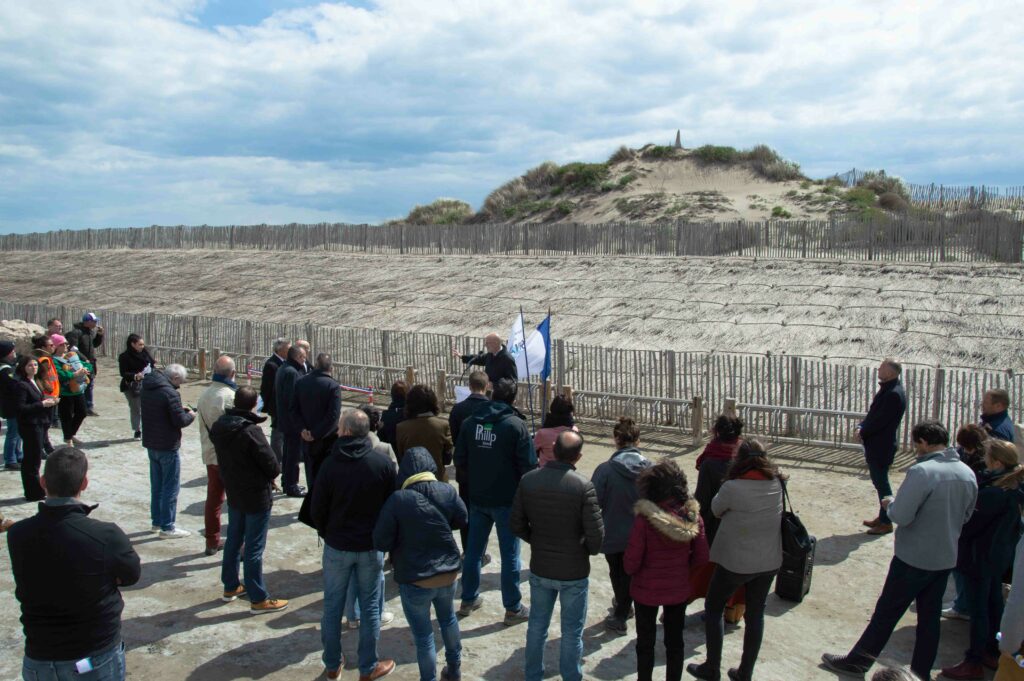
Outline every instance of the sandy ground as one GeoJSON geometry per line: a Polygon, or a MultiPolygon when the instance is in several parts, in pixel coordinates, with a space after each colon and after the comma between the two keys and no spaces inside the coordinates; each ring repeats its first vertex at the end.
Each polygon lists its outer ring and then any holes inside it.
{"type": "MultiPolygon", "coordinates": [[[[99,417],[87,419],[81,434],[91,461],[90,487],[83,498],[100,505],[93,516],[117,522],[132,539],[144,565],[140,584],[124,590],[123,634],[128,648],[128,677],[134,679],[227,681],[237,679],[315,679],[321,676],[319,624],[322,599],[320,555],[315,534],[295,520],[299,500],[276,498],[265,560],[266,583],[274,596],[292,599],[288,611],[252,617],[243,603],[221,603],[220,560],[203,556],[200,536],[161,541],[149,532],[147,459],[144,450],[130,438],[126,403],[117,391],[111,366],[103,366],[97,392],[99,417]]],[[[791,476],[791,492],[803,520],[819,540],[813,586],[807,599],[798,605],[769,596],[766,636],[756,677],[762,681],[836,678],[817,666],[823,651],[843,651],[855,641],[870,615],[892,553],[893,537],[870,538],[861,531],[860,520],[873,510],[871,486],[853,453],[781,447],[775,451],[791,476]]],[[[526,625],[507,628],[501,624],[498,560],[483,570],[484,607],[462,622],[465,678],[491,681],[521,679],[526,625]]],[[[600,624],[612,600],[605,562],[599,555],[592,560],[591,595],[585,638],[585,677],[602,680],[635,679],[634,629],[624,636],[608,635],[600,624]]],[[[196,428],[189,428],[183,440],[179,525],[194,532],[201,530],[205,483],[196,428]]],[[[392,679],[416,680],[415,653],[401,611],[396,585],[387,575],[387,608],[397,614],[394,622],[382,630],[379,651],[400,664],[392,679]]],[[[13,597],[0,617],[0,637],[12,643],[0,651],[0,679],[18,678],[22,636],[13,597]]],[[[19,520],[35,512],[34,506],[23,501],[17,473],[0,474],[0,505],[5,515],[19,520]]],[[[884,663],[908,663],[913,642],[915,617],[912,612],[904,618],[883,655],[884,663]]],[[[944,621],[938,667],[957,662],[966,644],[967,624],[944,621]]],[[[687,661],[703,660],[704,640],[700,601],[690,606],[685,634],[687,661]]],[[[642,444],[648,456],[674,456],[688,473],[693,472],[694,452],[671,441],[653,439],[642,444]]],[[[602,432],[587,432],[590,437],[580,469],[587,475],[613,452],[602,432]]],[[[552,625],[546,653],[547,677],[557,676],[558,622],[552,625]]],[[[726,636],[725,665],[738,663],[743,632],[736,628],[726,636]]],[[[342,678],[355,679],[356,632],[343,634],[343,649],[350,659],[342,678]]],[[[13,594],[8,553],[0,551],[0,590],[13,594]]],[[[189,384],[182,389],[185,400],[194,404],[203,384],[189,384]]],[[[524,545],[522,580],[528,580],[529,547],[524,545]]],[[[496,538],[492,535],[490,553],[498,555],[496,538]]],[[[659,649],[657,665],[662,668],[664,651],[659,649]]]]}
{"type": "Polygon", "coordinates": [[[497,328],[504,335],[522,304],[529,325],[538,323],[550,307],[554,317],[552,334],[567,341],[630,349],[804,354],[813,356],[878,358],[887,355],[931,365],[1023,370],[1024,281],[1019,266],[893,265],[831,262],[721,259],[457,257],[208,251],[90,251],[90,270],[103,276],[82,276],[79,259],[57,254],[41,269],[37,253],[0,253],[5,276],[0,284],[0,300],[83,305],[134,312],[174,313],[442,333],[482,335],[497,328]],[[75,281],[73,287],[55,286],[54,281],[75,281]]]}

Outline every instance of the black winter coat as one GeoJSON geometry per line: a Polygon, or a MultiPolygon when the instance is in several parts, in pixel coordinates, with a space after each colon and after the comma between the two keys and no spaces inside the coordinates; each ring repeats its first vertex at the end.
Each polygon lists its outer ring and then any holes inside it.
{"type": "Polygon", "coordinates": [[[295,423],[292,416],[292,406],[295,386],[299,379],[305,375],[305,368],[298,363],[288,359],[276,372],[275,381],[276,419],[277,425],[285,434],[294,435],[299,434],[302,429],[300,425],[295,423]]]}
{"type": "MultiPolygon", "coordinates": [[[[460,550],[453,536],[453,530],[468,528],[468,510],[451,485],[436,480],[416,482],[392,494],[384,504],[373,531],[373,543],[377,550],[391,552],[395,581],[400,584],[411,583],[440,574],[458,571],[461,567],[460,550]]],[[[413,447],[406,452],[399,469],[399,480],[403,481],[419,473],[428,472],[436,475],[437,469],[432,456],[425,448],[413,447]]]]}
{"type": "Polygon", "coordinates": [[[15,584],[15,596],[21,604],[22,622],[26,637],[25,654],[33,659],[45,661],[77,660],[112,647],[121,640],[121,615],[124,604],[118,587],[135,584],[141,576],[140,560],[124,532],[115,524],[87,518],[93,508],[75,501],[64,505],[40,503],[38,514],[14,524],[8,532],[7,538],[15,584]]]}
{"type": "Polygon", "coordinates": [[[1022,523],[1021,514],[1024,509],[1024,487],[1005,489],[994,485],[1006,472],[983,471],[979,476],[979,488],[975,511],[962,529],[958,542],[957,569],[970,577],[1001,576],[1012,566],[1016,545],[1021,536],[1022,523]]]}
{"type": "Polygon", "coordinates": [[[263,367],[260,388],[260,395],[263,402],[263,411],[272,417],[272,424],[276,425],[276,417],[277,411],[275,387],[275,382],[278,369],[284,364],[284,360],[280,358],[277,354],[272,354],[266,361],[263,367]]]}
{"type": "Polygon", "coordinates": [[[9,387],[12,397],[13,413],[20,427],[43,426],[49,426],[51,420],[49,407],[45,407],[42,403],[45,397],[34,383],[18,377],[9,387]]]}
{"type": "Polygon", "coordinates": [[[15,366],[4,362],[0,362],[0,418],[8,418],[15,419],[17,415],[14,404],[14,395],[12,387],[14,382],[20,378],[15,374],[15,366]]]}
{"type": "Polygon", "coordinates": [[[125,392],[134,380],[135,375],[142,372],[148,366],[155,370],[156,366],[155,361],[149,353],[147,348],[143,348],[142,352],[140,353],[130,349],[123,352],[118,356],[119,374],[121,378],[119,386],[120,391],[125,392]]]}
{"type": "Polygon", "coordinates": [[[452,439],[457,441],[463,422],[470,416],[475,413],[483,405],[487,404],[490,400],[484,395],[470,394],[466,399],[453,406],[449,414],[449,423],[452,439]]]}
{"type": "Polygon", "coordinates": [[[374,451],[369,438],[341,437],[336,443],[315,478],[311,504],[311,514],[314,525],[326,544],[336,550],[357,552],[373,550],[373,532],[381,509],[396,487],[396,466],[389,457],[374,451]]]}
{"type": "Polygon", "coordinates": [[[530,571],[540,577],[556,580],[577,580],[587,578],[590,572],[590,557],[600,551],[604,536],[604,527],[595,489],[591,482],[577,473],[572,465],[554,459],[541,468],[527,473],[521,480],[513,502],[510,524],[512,532],[531,545],[530,571]]]}
{"type": "Polygon", "coordinates": [[[259,513],[269,511],[272,506],[272,482],[281,472],[276,456],[260,426],[267,419],[248,411],[230,408],[210,427],[210,438],[215,447],[220,475],[224,485],[229,505],[245,513],[259,513]]]}
{"type": "Polygon", "coordinates": [[[82,322],[73,325],[72,330],[66,335],[66,339],[70,347],[77,347],[80,354],[93,365],[95,374],[96,368],[96,348],[103,344],[104,336],[103,332],[95,328],[91,330],[84,327],[82,322]]]}
{"type": "Polygon", "coordinates": [[[518,382],[518,372],[515,360],[504,346],[495,354],[487,352],[476,355],[461,355],[462,362],[471,365],[482,365],[492,385],[502,378],[509,378],[518,382]]]}
{"type": "Polygon", "coordinates": [[[391,403],[381,416],[381,420],[377,435],[382,442],[394,445],[397,441],[397,425],[405,419],[405,400],[401,399],[391,403]]]}
{"type": "Polygon", "coordinates": [[[873,399],[865,419],[860,423],[860,433],[864,446],[866,459],[871,464],[885,466],[891,465],[898,447],[898,434],[901,422],[906,410],[907,400],[905,390],[898,378],[880,384],[880,388],[873,399]]]}
{"type": "Polygon", "coordinates": [[[194,413],[187,412],[183,407],[178,390],[164,374],[159,372],[152,372],[144,378],[141,399],[141,413],[143,430],[142,443],[144,448],[167,451],[180,449],[182,429],[192,423],[195,418],[194,413]]]}
{"type": "Polygon", "coordinates": [[[316,441],[337,433],[342,404],[340,384],[324,371],[317,369],[296,381],[291,402],[291,413],[289,417],[291,424],[299,430],[308,429],[316,441]]]}

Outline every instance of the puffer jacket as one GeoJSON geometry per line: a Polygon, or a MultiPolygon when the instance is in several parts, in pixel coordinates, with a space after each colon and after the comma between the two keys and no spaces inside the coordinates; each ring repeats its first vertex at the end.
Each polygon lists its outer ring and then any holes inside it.
{"type": "Polygon", "coordinates": [[[634,522],[634,507],[639,498],[636,482],[638,474],[653,464],[635,448],[629,447],[617,451],[606,461],[597,466],[592,477],[605,528],[605,535],[601,550],[605,554],[617,554],[625,551],[634,522]]]}
{"type": "Polygon", "coordinates": [[[577,473],[571,464],[555,460],[542,468],[531,471],[522,477],[513,500],[510,524],[513,533],[531,545],[530,571],[540,577],[557,580],[578,580],[588,577],[590,572],[589,556],[596,555],[600,550],[604,535],[604,527],[593,483],[577,473]]]}
{"type": "Polygon", "coordinates": [[[222,381],[214,380],[201,394],[196,404],[202,460],[204,465],[218,465],[217,453],[214,443],[211,439],[211,428],[226,411],[234,406],[234,395],[237,388],[222,381]]]}
{"type": "Polygon", "coordinates": [[[398,479],[402,487],[388,498],[381,511],[373,531],[373,545],[378,551],[391,551],[395,582],[402,584],[413,583],[439,574],[456,572],[461,568],[460,551],[453,535],[453,530],[466,528],[468,524],[467,508],[451,485],[436,479],[437,467],[429,451],[420,446],[408,449],[400,464],[398,479]],[[430,474],[424,479],[416,479],[421,474],[430,474]]]}
{"type": "Polygon", "coordinates": [[[272,482],[281,472],[280,465],[260,425],[267,419],[245,410],[230,408],[211,426],[209,437],[216,450],[216,457],[219,462],[219,472],[224,485],[228,505],[245,513],[257,513],[269,511],[272,506],[272,482]]]}
{"type": "Polygon", "coordinates": [[[670,501],[657,504],[642,498],[635,506],[636,516],[624,558],[624,569],[631,577],[630,594],[636,602],[646,605],[676,605],[691,600],[690,575],[709,561],[708,548],[697,501],[691,498],[682,504],[670,501]]]}
{"type": "Polygon", "coordinates": [[[142,443],[144,448],[165,451],[179,450],[180,446],[182,429],[192,423],[195,417],[193,413],[187,412],[182,405],[178,390],[164,374],[159,372],[152,372],[144,377],[141,398],[141,413],[143,430],[142,443]]]}

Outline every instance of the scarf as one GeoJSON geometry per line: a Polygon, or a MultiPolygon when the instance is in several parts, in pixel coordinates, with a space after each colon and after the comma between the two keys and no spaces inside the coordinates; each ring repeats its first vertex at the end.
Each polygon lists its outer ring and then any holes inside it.
{"type": "Polygon", "coordinates": [[[705,460],[722,460],[727,461],[732,459],[735,455],[738,448],[739,440],[734,440],[730,442],[718,439],[712,439],[706,446],[696,461],[696,467],[699,469],[705,460]]]}
{"type": "Polygon", "coordinates": [[[221,383],[227,386],[233,390],[237,391],[238,387],[236,382],[222,375],[214,373],[212,377],[212,381],[221,383]]]}
{"type": "Polygon", "coordinates": [[[404,489],[412,484],[425,481],[437,481],[436,476],[431,471],[426,471],[411,476],[404,481],[401,488],[404,489]]]}

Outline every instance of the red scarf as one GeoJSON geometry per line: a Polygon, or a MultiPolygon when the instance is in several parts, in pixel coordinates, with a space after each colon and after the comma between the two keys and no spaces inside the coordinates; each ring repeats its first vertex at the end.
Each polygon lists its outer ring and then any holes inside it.
{"type": "Polygon", "coordinates": [[[712,439],[706,446],[703,451],[698,457],[696,461],[696,467],[699,469],[705,460],[718,460],[729,461],[734,457],[739,443],[739,439],[729,442],[718,439],[712,439]]]}

